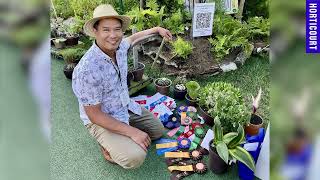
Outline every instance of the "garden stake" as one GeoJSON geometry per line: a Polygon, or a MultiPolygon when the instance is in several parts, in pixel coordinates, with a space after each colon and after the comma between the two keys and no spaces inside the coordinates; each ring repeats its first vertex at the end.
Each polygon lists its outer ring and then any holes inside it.
{"type": "Polygon", "coordinates": [[[163,38],[160,46],[157,53],[153,63],[151,67],[152,68],[153,68],[158,58],[164,44],[165,40],[164,38],[163,38]]]}

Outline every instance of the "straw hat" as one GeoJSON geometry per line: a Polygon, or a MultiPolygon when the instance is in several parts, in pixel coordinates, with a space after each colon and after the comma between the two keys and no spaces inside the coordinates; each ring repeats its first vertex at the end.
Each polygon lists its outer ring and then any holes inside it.
{"type": "Polygon", "coordinates": [[[128,27],[129,26],[131,21],[130,17],[121,15],[118,14],[111,5],[107,4],[102,4],[95,8],[94,12],[93,13],[93,18],[87,21],[84,25],[84,32],[88,35],[92,37],[95,37],[93,24],[99,20],[106,18],[116,18],[122,21],[122,28],[124,32],[128,27]]]}

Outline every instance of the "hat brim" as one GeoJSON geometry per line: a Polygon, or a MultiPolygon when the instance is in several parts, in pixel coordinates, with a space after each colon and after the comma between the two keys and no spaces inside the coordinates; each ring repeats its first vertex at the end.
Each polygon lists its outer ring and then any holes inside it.
{"type": "Polygon", "coordinates": [[[99,20],[109,18],[114,18],[119,19],[122,23],[122,30],[125,31],[127,30],[131,22],[131,21],[130,17],[126,16],[119,15],[115,16],[105,16],[94,18],[93,18],[89,20],[85,23],[83,28],[86,35],[87,34],[88,36],[95,37],[94,28],[94,24],[99,20]]]}

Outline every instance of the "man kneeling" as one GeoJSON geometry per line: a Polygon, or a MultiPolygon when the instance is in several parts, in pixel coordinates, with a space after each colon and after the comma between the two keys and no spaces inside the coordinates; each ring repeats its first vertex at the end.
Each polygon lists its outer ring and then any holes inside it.
{"type": "Polygon", "coordinates": [[[157,27],[136,33],[127,38],[123,39],[123,33],[130,24],[130,17],[118,15],[111,5],[100,5],[94,11],[93,18],[86,22],[84,26],[84,30],[87,35],[95,38],[95,42],[82,58],[74,70],[73,74],[72,83],[73,91],[79,102],[79,106],[80,116],[91,135],[97,140],[100,145],[105,158],[109,161],[114,162],[127,169],[139,167],[143,163],[146,156],[147,149],[152,140],[160,138],[163,133],[163,126],[159,119],[155,119],[153,115],[146,109],[129,98],[127,83],[127,54],[132,42],[149,34],[158,33],[166,39],[171,40],[172,38],[171,32],[161,27],[157,27]]]}

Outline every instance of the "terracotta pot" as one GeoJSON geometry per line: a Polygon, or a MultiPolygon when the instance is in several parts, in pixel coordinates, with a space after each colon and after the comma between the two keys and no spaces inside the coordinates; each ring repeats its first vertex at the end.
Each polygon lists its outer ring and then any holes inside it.
{"type": "Polygon", "coordinates": [[[261,128],[263,124],[263,120],[262,119],[259,115],[253,114],[251,116],[250,122],[246,125],[245,126],[245,130],[246,134],[251,135],[251,136],[255,135],[259,133],[259,129],[261,128]]]}
{"type": "Polygon", "coordinates": [[[191,106],[198,107],[197,100],[194,100],[190,98],[188,94],[186,94],[185,97],[187,104],[187,105],[191,106]]]}
{"type": "Polygon", "coordinates": [[[174,98],[177,99],[181,100],[184,99],[186,94],[187,94],[187,90],[184,90],[182,91],[175,88],[174,87],[173,95],[174,93],[174,98]]]}
{"type": "Polygon", "coordinates": [[[157,92],[158,92],[163,95],[169,95],[170,89],[170,87],[172,83],[172,82],[169,78],[170,84],[167,86],[159,86],[157,83],[157,78],[154,82],[154,84],[156,88],[157,92]]]}
{"type": "Polygon", "coordinates": [[[66,44],[67,46],[71,46],[78,45],[79,37],[80,36],[76,36],[72,37],[66,37],[66,44]]]}
{"type": "Polygon", "coordinates": [[[199,108],[200,109],[199,112],[200,116],[203,117],[204,121],[205,119],[205,123],[211,127],[214,125],[214,118],[212,117],[204,110],[203,109],[200,105],[199,108]]]}
{"type": "Polygon", "coordinates": [[[222,174],[226,172],[228,167],[228,164],[224,162],[222,158],[220,158],[220,157],[216,151],[217,150],[213,147],[211,145],[213,141],[212,139],[209,143],[209,160],[208,167],[213,173],[218,174],[222,174]]]}
{"type": "Polygon", "coordinates": [[[145,66],[144,64],[139,62],[138,64],[138,68],[137,69],[132,71],[132,72],[134,76],[134,81],[137,81],[135,82],[141,81],[144,73],[145,66]]]}

